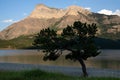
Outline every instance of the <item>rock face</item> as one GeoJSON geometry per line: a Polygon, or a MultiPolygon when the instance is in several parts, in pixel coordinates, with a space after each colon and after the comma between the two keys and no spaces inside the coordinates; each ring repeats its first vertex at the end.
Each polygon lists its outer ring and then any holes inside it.
{"type": "Polygon", "coordinates": [[[107,25],[108,27],[108,25],[112,27],[113,26],[115,26],[120,25],[120,17],[116,16],[110,16],[94,13],[91,12],[81,7],[77,6],[74,5],[69,7],[65,9],[61,9],[53,8],[48,7],[42,4],[38,4],[40,5],[37,5],[31,14],[26,18],[25,19],[13,24],[9,26],[4,30],[0,32],[0,39],[4,39],[7,40],[12,39],[18,37],[22,35],[29,35],[37,33],[42,29],[50,27],[53,28],[63,29],[65,27],[69,24],[70,25],[72,25],[74,21],[78,20],[82,22],[92,23],[96,23],[96,24],[104,26],[107,25]]]}
{"type": "Polygon", "coordinates": [[[37,18],[42,19],[40,18],[45,19],[56,18],[60,18],[65,15],[65,10],[53,8],[50,8],[42,4],[41,5],[37,5],[35,9],[33,11],[29,17],[33,18],[37,18]]]}
{"type": "Polygon", "coordinates": [[[91,13],[87,10],[85,10],[85,9],[78,6],[74,6],[76,5],[68,7],[67,9],[63,9],[51,8],[46,6],[42,4],[38,5],[36,7],[29,17],[33,18],[37,18],[41,19],[41,18],[45,19],[56,18],[60,18],[66,15],[75,15],[75,16],[79,15],[79,12],[87,15],[87,14],[91,13]]]}
{"type": "Polygon", "coordinates": [[[56,22],[58,20],[56,19],[46,19],[48,20],[44,19],[31,18],[27,18],[19,22],[15,23],[11,25],[7,28],[4,30],[0,32],[0,39],[7,39],[5,40],[16,38],[22,35],[29,35],[34,34],[38,32],[42,29],[46,28],[50,25],[52,25],[52,22],[56,22]]]}

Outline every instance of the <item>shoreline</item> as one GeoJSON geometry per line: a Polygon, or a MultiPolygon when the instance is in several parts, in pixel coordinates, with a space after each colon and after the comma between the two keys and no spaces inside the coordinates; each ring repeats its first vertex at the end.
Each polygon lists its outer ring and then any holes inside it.
{"type": "MultiPolygon", "coordinates": [[[[12,71],[16,71],[27,70],[31,70],[38,69],[50,72],[56,72],[61,73],[66,75],[75,76],[81,76],[82,75],[82,71],[81,67],[77,67],[67,66],[51,66],[47,65],[33,64],[27,64],[13,63],[1,63],[0,61],[0,70],[5,71],[3,70],[7,71],[5,70],[12,71]]],[[[105,69],[90,68],[87,68],[88,75],[91,77],[115,77],[120,78],[120,70],[105,69]]]]}

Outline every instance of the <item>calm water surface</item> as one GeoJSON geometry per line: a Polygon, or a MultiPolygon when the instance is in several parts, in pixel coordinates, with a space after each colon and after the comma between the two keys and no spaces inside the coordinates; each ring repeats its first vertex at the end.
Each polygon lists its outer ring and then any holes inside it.
{"type": "MultiPolygon", "coordinates": [[[[61,56],[58,60],[54,61],[43,61],[42,58],[43,60],[43,55],[44,55],[41,51],[33,50],[0,50],[0,62],[17,63],[33,64],[37,64],[52,65],[67,66],[80,66],[79,62],[75,61],[77,62],[74,62],[70,60],[65,60],[64,55],[61,56]]],[[[87,67],[98,68],[116,69],[118,70],[119,69],[120,71],[120,50],[101,50],[101,54],[96,57],[92,57],[90,58],[86,61],[85,62],[87,66],[87,67]]],[[[67,53],[67,52],[68,51],[64,52],[67,53]]]]}

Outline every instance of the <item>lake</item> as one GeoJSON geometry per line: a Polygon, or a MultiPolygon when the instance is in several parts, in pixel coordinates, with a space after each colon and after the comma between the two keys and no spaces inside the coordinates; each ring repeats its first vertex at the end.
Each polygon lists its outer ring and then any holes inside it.
{"type": "MultiPolygon", "coordinates": [[[[76,62],[69,60],[65,60],[65,56],[63,55],[62,54],[60,58],[59,56],[59,59],[55,61],[44,61],[42,60],[44,55],[45,54],[40,51],[34,50],[0,50],[0,62],[3,63],[19,63],[32,64],[36,64],[51,65],[66,66],[82,66],[79,64],[80,63],[76,61],[76,62]]],[[[120,50],[101,50],[101,54],[96,57],[92,57],[85,61],[85,62],[88,68],[89,67],[96,68],[109,69],[113,69],[120,70],[120,50]]],[[[67,51],[63,52],[66,53],[67,53],[67,51]]]]}

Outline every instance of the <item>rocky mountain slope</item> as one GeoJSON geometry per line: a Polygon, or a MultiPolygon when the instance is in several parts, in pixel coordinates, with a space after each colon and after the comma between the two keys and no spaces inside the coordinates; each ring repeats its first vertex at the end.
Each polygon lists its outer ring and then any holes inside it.
{"type": "Polygon", "coordinates": [[[96,23],[99,27],[99,33],[103,33],[101,32],[103,31],[107,33],[113,33],[120,32],[120,17],[115,15],[111,15],[111,16],[95,13],[91,12],[88,10],[78,6],[71,6],[65,9],[61,9],[53,8],[48,7],[42,4],[38,4],[40,5],[37,5],[31,14],[26,18],[25,19],[15,23],[9,26],[4,30],[0,32],[0,39],[4,39],[7,40],[12,39],[18,37],[22,35],[29,35],[34,34],[38,32],[42,29],[49,27],[60,30],[67,26],[68,25],[72,25],[74,21],[78,20],[82,22],[92,23],[96,23]]]}

